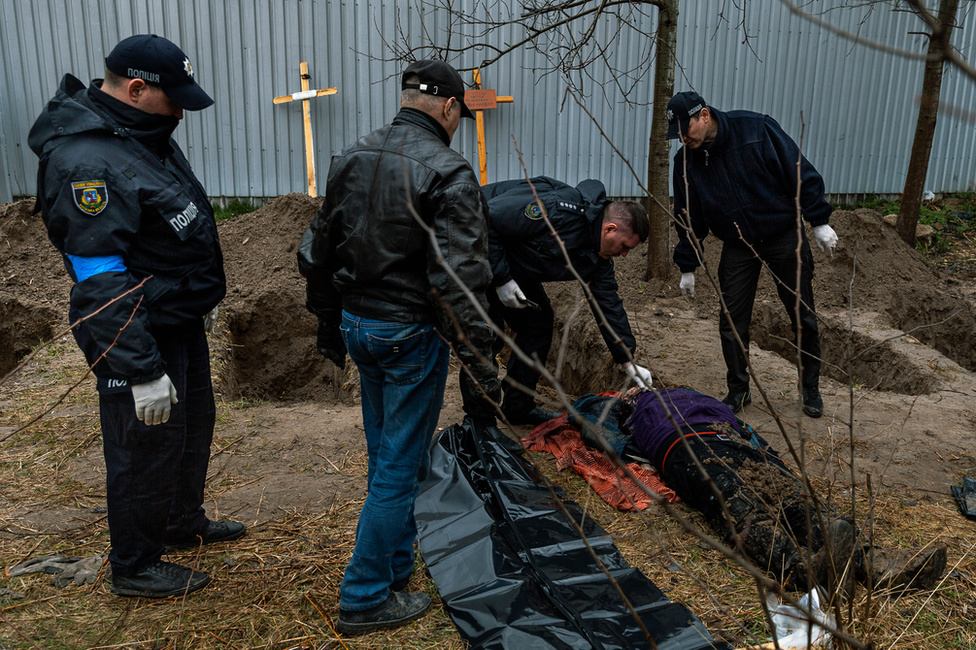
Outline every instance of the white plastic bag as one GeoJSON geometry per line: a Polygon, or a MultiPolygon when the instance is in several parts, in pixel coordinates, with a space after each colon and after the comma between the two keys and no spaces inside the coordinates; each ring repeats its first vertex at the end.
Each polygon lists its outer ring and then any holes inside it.
{"type": "Polygon", "coordinates": [[[831,635],[821,624],[834,625],[833,615],[824,612],[821,608],[821,593],[818,587],[802,597],[798,602],[805,608],[809,606],[815,619],[811,622],[801,609],[785,604],[780,604],[775,594],[767,594],[767,604],[774,627],[773,634],[781,649],[811,650],[822,647],[829,647],[831,635]]]}

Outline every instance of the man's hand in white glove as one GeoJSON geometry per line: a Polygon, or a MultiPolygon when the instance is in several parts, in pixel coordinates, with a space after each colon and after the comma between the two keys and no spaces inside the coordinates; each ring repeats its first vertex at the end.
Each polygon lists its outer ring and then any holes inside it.
{"type": "Polygon", "coordinates": [[[167,374],[157,379],[146,383],[131,386],[134,399],[137,418],[149,425],[154,425],[167,422],[171,412],[171,404],[178,404],[177,391],[167,374]]]}
{"type": "Polygon", "coordinates": [[[837,244],[838,240],[837,233],[827,224],[813,227],[813,234],[816,242],[821,249],[826,251],[832,255],[837,244]]]}
{"type": "Polygon", "coordinates": [[[627,362],[622,364],[622,368],[626,373],[636,384],[642,388],[652,388],[652,376],[649,370],[631,362],[627,362]]]}
{"type": "Polygon", "coordinates": [[[503,305],[510,308],[519,309],[525,308],[528,305],[523,301],[526,301],[526,297],[514,279],[513,279],[496,288],[496,292],[503,305]]]}
{"type": "Polygon", "coordinates": [[[683,297],[687,299],[694,298],[695,296],[695,277],[693,272],[682,273],[679,286],[683,297]]]}

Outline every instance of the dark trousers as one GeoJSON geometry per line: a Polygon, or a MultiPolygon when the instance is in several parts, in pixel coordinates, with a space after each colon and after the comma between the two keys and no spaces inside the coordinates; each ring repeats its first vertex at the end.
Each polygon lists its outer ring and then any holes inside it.
{"type": "MultiPolygon", "coordinates": [[[[678,442],[668,456],[662,474],[667,484],[690,506],[702,512],[710,525],[731,543],[733,529],[739,535],[743,551],[758,567],[791,584],[805,584],[806,575],[802,565],[802,549],[810,548],[814,553],[824,545],[823,536],[815,510],[803,497],[803,485],[775,455],[755,447],[743,440],[724,436],[707,435],[686,438],[694,454],[702,463],[723,498],[732,520],[732,527],[725,517],[720,502],[704,479],[682,443],[678,442]]],[[[825,514],[829,523],[837,515],[830,511],[825,514]]]]}
{"type": "Polygon", "coordinates": [[[165,541],[175,541],[202,532],[209,523],[202,506],[215,420],[215,406],[210,374],[209,349],[201,321],[198,327],[154,329],[154,336],[168,376],[176,388],[179,402],[173,406],[168,423],[151,426],[137,420],[131,391],[100,395],[100,412],[107,477],[108,520],[112,546],[109,558],[115,575],[131,575],[162,556],[165,541]]]}
{"type": "MultiPolygon", "coordinates": [[[[727,368],[727,384],[730,392],[745,392],[749,386],[749,377],[746,358],[733,333],[733,326],[747,351],[749,347],[749,331],[759,276],[764,261],[773,274],[779,296],[789,315],[795,345],[797,334],[797,315],[795,294],[797,266],[797,231],[792,229],[780,238],[754,245],[755,253],[747,247],[727,242],[723,247],[718,274],[722,294],[732,321],[731,326],[724,314],[720,318],[720,332],[723,354],[727,368]]],[[[800,256],[800,294],[802,299],[799,310],[803,372],[801,378],[804,392],[819,389],[820,360],[821,354],[812,285],[814,265],[809,243],[804,232],[800,256]]]]}
{"type": "MultiPolygon", "coordinates": [[[[551,347],[554,323],[554,314],[549,298],[540,282],[518,282],[527,299],[539,305],[540,311],[528,308],[515,309],[504,306],[493,289],[486,292],[489,304],[489,315],[492,321],[501,328],[506,323],[514,333],[514,341],[527,356],[537,358],[540,364],[545,364],[551,347]]],[[[507,366],[507,377],[530,390],[534,390],[542,373],[524,364],[513,351],[507,366]]],[[[527,412],[534,407],[534,399],[506,381],[503,385],[504,396],[502,408],[507,415],[527,412]]],[[[497,336],[493,354],[498,355],[505,342],[497,336]]]]}

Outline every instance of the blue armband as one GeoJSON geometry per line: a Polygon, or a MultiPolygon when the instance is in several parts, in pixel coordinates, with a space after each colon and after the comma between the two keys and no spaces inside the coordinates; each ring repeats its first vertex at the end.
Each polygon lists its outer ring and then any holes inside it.
{"type": "Polygon", "coordinates": [[[71,255],[67,255],[72,265],[77,282],[81,282],[90,277],[101,273],[108,272],[127,271],[121,255],[117,255],[93,257],[86,257],[71,255]]]}

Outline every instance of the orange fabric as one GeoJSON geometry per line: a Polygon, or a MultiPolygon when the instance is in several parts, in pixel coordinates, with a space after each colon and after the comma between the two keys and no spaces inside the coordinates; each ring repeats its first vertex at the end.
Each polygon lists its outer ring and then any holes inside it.
{"type": "MultiPolygon", "coordinates": [[[[526,449],[537,451],[548,451],[556,457],[558,469],[562,470],[570,467],[587,481],[603,500],[616,509],[623,511],[643,510],[654,501],[603,453],[586,445],[582,440],[579,431],[569,423],[568,415],[564,414],[559,417],[539,425],[521,441],[526,449]]],[[[643,484],[673,504],[680,500],[676,493],[665,485],[657,471],[644,469],[635,463],[628,463],[627,467],[643,484]]]]}

